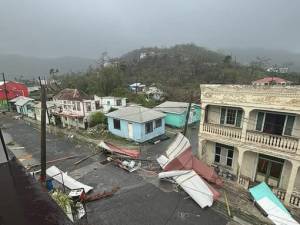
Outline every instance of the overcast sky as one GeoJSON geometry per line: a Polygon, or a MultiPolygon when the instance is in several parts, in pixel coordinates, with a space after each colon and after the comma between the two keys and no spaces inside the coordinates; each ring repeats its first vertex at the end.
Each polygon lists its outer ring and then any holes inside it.
{"type": "Polygon", "coordinates": [[[232,47],[262,47],[272,49],[281,49],[300,52],[300,0],[0,0],[0,53],[14,53],[33,56],[68,56],[99,57],[103,51],[107,51],[111,56],[116,56],[136,48],[152,46],[168,46],[178,43],[195,43],[202,46],[214,49],[232,47]]]}

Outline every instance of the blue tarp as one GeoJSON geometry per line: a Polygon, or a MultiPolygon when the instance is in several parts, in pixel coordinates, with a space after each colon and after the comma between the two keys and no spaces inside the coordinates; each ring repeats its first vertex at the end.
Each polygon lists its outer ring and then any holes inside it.
{"type": "Polygon", "coordinates": [[[267,184],[264,182],[263,182],[258,185],[249,189],[249,191],[256,202],[265,197],[266,197],[270,200],[281,209],[285,212],[289,214],[289,213],[285,207],[281,202],[274,194],[267,184]]]}

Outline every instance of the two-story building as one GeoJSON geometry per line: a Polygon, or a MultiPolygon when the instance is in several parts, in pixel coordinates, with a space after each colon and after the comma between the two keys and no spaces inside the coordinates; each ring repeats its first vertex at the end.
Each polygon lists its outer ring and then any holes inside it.
{"type": "Polygon", "coordinates": [[[198,154],[199,158],[218,168],[219,173],[225,176],[229,174],[231,178],[236,180],[240,185],[246,188],[253,184],[264,181],[272,188],[274,192],[285,204],[300,208],[300,144],[299,140],[300,136],[300,86],[262,86],[240,85],[201,85],[201,92],[202,112],[199,133],[199,147],[198,154]]]}
{"type": "Polygon", "coordinates": [[[88,125],[88,121],[90,114],[97,111],[101,111],[101,107],[99,101],[100,100],[95,100],[95,97],[88,96],[87,94],[77,89],[64,89],[52,98],[55,105],[55,109],[53,110],[53,114],[55,118],[55,124],[70,128],[73,127],[80,128],[84,128],[86,129],[88,125]]]}

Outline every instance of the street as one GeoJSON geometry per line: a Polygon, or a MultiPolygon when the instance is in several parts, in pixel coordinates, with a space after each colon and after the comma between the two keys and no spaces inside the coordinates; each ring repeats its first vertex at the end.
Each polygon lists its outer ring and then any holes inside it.
{"type": "MultiPolygon", "coordinates": [[[[93,152],[95,147],[85,143],[80,143],[64,136],[47,134],[47,161],[69,156],[77,156],[76,158],[68,159],[51,164],[47,164],[47,167],[54,165],[64,171],[67,171],[69,175],[83,183],[94,187],[94,192],[110,191],[114,187],[120,187],[120,189],[113,197],[93,202],[87,204],[88,224],[121,225],[162,225],[166,224],[173,225],[187,224],[220,225],[227,224],[227,219],[222,215],[212,209],[201,209],[183,190],[173,191],[177,190],[172,184],[164,182],[158,180],[157,176],[150,173],[146,170],[142,169],[132,173],[129,173],[122,169],[117,167],[111,163],[99,163],[105,160],[105,156],[100,153],[88,159],[74,167],[75,162],[89,155],[93,152]]],[[[22,120],[16,120],[4,115],[0,115],[0,125],[4,127],[3,131],[11,136],[17,147],[11,148],[12,151],[24,165],[39,163],[40,159],[40,134],[39,130],[27,124],[22,120]]],[[[143,157],[148,157],[152,158],[162,153],[170,141],[170,139],[156,145],[148,146],[142,146],[143,157]]]]}

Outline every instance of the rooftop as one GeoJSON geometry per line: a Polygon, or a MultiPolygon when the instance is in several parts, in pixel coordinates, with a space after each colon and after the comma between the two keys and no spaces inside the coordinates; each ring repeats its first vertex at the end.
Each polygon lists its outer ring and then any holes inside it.
{"type": "Polygon", "coordinates": [[[148,121],[154,120],[156,119],[165,117],[165,114],[162,113],[151,109],[139,106],[132,106],[124,108],[112,112],[105,115],[108,117],[109,117],[126,120],[139,123],[144,123],[148,121]]]}
{"type": "Polygon", "coordinates": [[[252,82],[254,84],[258,84],[273,83],[278,84],[293,83],[289,81],[279,77],[266,77],[252,82]]]}
{"type": "Polygon", "coordinates": [[[26,103],[30,101],[34,101],[34,99],[26,97],[25,97],[18,99],[15,103],[15,105],[22,106],[26,104],[26,103]]]}
{"type": "Polygon", "coordinates": [[[70,100],[79,101],[92,99],[92,98],[82,91],[77,89],[69,89],[67,88],[62,90],[52,98],[59,100],[70,100]]]}
{"type": "Polygon", "coordinates": [[[155,107],[154,109],[158,111],[164,112],[168,112],[172,113],[181,114],[185,112],[187,110],[189,103],[185,102],[177,102],[171,101],[167,101],[155,107]]]}

